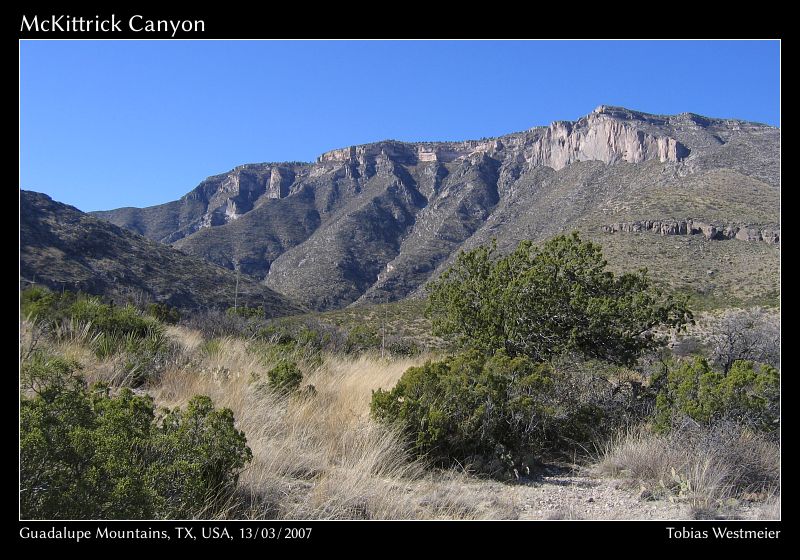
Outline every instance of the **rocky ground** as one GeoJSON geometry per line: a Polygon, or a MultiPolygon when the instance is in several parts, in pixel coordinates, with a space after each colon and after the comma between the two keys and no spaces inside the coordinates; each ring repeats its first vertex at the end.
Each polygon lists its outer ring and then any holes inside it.
{"type": "MultiPolygon", "coordinates": [[[[665,497],[657,499],[632,481],[595,476],[585,471],[581,472],[566,468],[551,468],[539,477],[510,484],[494,482],[477,482],[485,486],[481,491],[492,494],[495,503],[505,503],[514,513],[513,517],[523,520],[558,520],[565,519],[588,520],[648,520],[691,519],[695,518],[689,503],[685,500],[665,497]]],[[[720,518],[737,519],[769,519],[775,516],[776,509],[763,501],[733,503],[726,511],[718,513],[720,518]]]]}
{"type": "Polygon", "coordinates": [[[640,497],[639,490],[622,481],[595,478],[585,475],[552,473],[535,482],[516,485],[509,488],[520,502],[520,519],[636,519],[667,519],[686,518],[685,506],[666,500],[653,500],[640,497]]]}

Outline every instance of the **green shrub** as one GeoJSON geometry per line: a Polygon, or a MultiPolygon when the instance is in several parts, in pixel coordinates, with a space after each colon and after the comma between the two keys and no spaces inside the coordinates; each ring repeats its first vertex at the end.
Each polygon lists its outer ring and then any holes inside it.
{"type": "Polygon", "coordinates": [[[163,323],[170,324],[177,324],[181,319],[180,311],[176,308],[163,303],[150,303],[147,307],[147,314],[152,317],[163,323]]]}
{"type": "Polygon", "coordinates": [[[321,333],[314,329],[302,326],[297,333],[294,338],[297,345],[316,350],[321,350],[329,342],[331,337],[328,333],[321,333]]]}
{"type": "Polygon", "coordinates": [[[53,306],[56,300],[56,295],[44,287],[34,286],[23,291],[21,295],[21,310],[23,317],[28,317],[32,319],[39,319],[46,315],[53,306]]]}
{"type": "Polygon", "coordinates": [[[239,307],[228,308],[226,312],[227,315],[233,317],[240,317],[247,320],[254,319],[262,319],[266,316],[263,307],[261,306],[254,308],[243,306],[239,307]]]}
{"type": "Polygon", "coordinates": [[[294,358],[307,364],[319,366],[323,361],[322,350],[330,343],[331,339],[329,333],[322,333],[312,328],[302,325],[293,336],[293,342],[288,345],[294,358]]]}
{"type": "Polygon", "coordinates": [[[23,364],[22,379],[25,389],[20,405],[20,495],[21,513],[24,518],[112,519],[117,518],[182,518],[209,514],[235,486],[239,472],[252,457],[243,433],[235,429],[231,410],[214,408],[207,396],[193,397],[185,411],[171,410],[157,417],[151,397],[123,389],[115,395],[104,385],[87,386],[76,372],[77,364],[37,353],[23,364]]]}
{"type": "Polygon", "coordinates": [[[124,337],[129,335],[139,338],[143,338],[153,333],[163,333],[163,327],[155,318],[143,316],[133,305],[117,306],[102,303],[99,299],[92,297],[78,299],[68,310],[68,317],[80,323],[91,323],[92,332],[115,338],[124,337]]]}
{"type": "Polygon", "coordinates": [[[402,356],[409,357],[418,356],[422,351],[419,345],[411,340],[402,339],[398,340],[394,340],[388,344],[387,349],[390,353],[396,356],[402,356]]]}
{"type": "Polygon", "coordinates": [[[273,368],[267,374],[269,386],[276,391],[285,393],[292,392],[298,389],[302,380],[302,373],[294,362],[283,359],[273,368]]]}
{"type": "Polygon", "coordinates": [[[365,325],[358,325],[349,331],[345,344],[346,351],[352,353],[361,352],[366,350],[380,347],[381,342],[381,338],[375,330],[365,325]]]}
{"type": "Polygon", "coordinates": [[[294,338],[292,334],[284,325],[278,324],[271,324],[259,329],[256,334],[256,339],[278,345],[285,345],[294,342],[294,338]]]}
{"type": "Polygon", "coordinates": [[[69,360],[59,356],[55,356],[36,350],[23,363],[20,374],[20,381],[22,389],[36,394],[47,400],[51,400],[54,396],[72,386],[81,379],[77,372],[81,369],[81,365],[75,360],[69,360]]]}
{"type": "Polygon", "coordinates": [[[156,452],[153,480],[159,499],[158,504],[165,517],[174,518],[190,517],[200,513],[206,516],[213,514],[216,506],[224,506],[224,499],[236,486],[241,469],[252,459],[252,453],[246,443],[245,433],[236,429],[233,413],[229,408],[215,409],[210,397],[199,395],[192,398],[184,411],[177,409],[166,411],[157,428],[153,441],[156,452]]]}
{"type": "Polygon", "coordinates": [[[97,297],[67,292],[56,294],[40,287],[34,287],[22,292],[21,305],[23,314],[52,326],[64,323],[72,323],[78,325],[89,325],[89,333],[102,353],[118,349],[126,344],[126,340],[141,339],[151,336],[162,336],[164,326],[154,317],[145,316],[132,305],[119,306],[104,303],[97,297]]]}
{"type": "MultiPolygon", "coordinates": [[[[325,351],[332,352],[351,351],[356,348],[348,348],[344,329],[340,329],[310,316],[271,319],[259,327],[252,338],[265,343],[269,343],[283,347],[286,352],[294,352],[298,354],[298,358],[303,360],[316,359],[316,354],[325,351]]],[[[354,334],[350,341],[352,347],[358,346],[364,341],[362,336],[365,332],[361,330],[354,334]]],[[[371,342],[374,343],[374,337],[371,342]]]]}
{"type": "Polygon", "coordinates": [[[414,454],[426,457],[437,465],[470,464],[475,468],[493,475],[523,474],[543,455],[566,454],[599,441],[621,424],[625,415],[616,413],[623,405],[610,391],[590,391],[583,376],[572,376],[556,370],[550,364],[534,362],[524,356],[510,357],[501,350],[488,359],[480,351],[470,350],[460,355],[408,369],[392,391],[379,390],[373,393],[371,411],[378,420],[398,424],[410,435],[414,454]]]}
{"type": "Polygon", "coordinates": [[[22,291],[20,304],[23,317],[27,317],[49,326],[58,321],[69,318],[72,306],[79,300],[87,295],[68,291],[64,291],[60,293],[53,292],[42,286],[34,286],[22,291]]]}
{"type": "Polygon", "coordinates": [[[667,431],[684,416],[702,425],[707,425],[724,420],[731,420],[761,431],[772,431],[777,428],[779,416],[779,372],[770,366],[742,360],[735,361],[727,373],[715,372],[704,358],[697,358],[692,361],[683,362],[654,377],[652,384],[658,391],[656,402],[655,427],[660,431],[667,431]]]}
{"type": "Polygon", "coordinates": [[[430,297],[427,312],[432,321],[434,333],[452,339],[463,347],[477,348],[489,353],[502,348],[509,356],[524,355],[536,361],[544,361],[566,352],[576,352],[585,356],[631,366],[644,351],[663,346],[664,341],[652,335],[656,326],[680,327],[692,318],[683,301],[664,295],[653,286],[645,270],[616,276],[608,270],[599,245],[581,240],[577,233],[555,237],[538,248],[525,240],[509,255],[497,258],[495,245],[459,254],[456,262],[428,287],[430,297]]]}

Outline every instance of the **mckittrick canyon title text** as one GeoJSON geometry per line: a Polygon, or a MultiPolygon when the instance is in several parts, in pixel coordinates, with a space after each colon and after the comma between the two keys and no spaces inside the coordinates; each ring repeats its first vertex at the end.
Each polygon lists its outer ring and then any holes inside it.
{"type": "Polygon", "coordinates": [[[200,19],[194,20],[185,20],[151,19],[139,14],[126,18],[119,18],[115,13],[108,17],[99,16],[89,17],[66,15],[52,15],[41,17],[37,14],[32,16],[23,15],[21,21],[20,32],[60,32],[89,33],[106,32],[110,33],[127,31],[137,33],[169,33],[172,38],[181,33],[196,33],[205,32],[205,21],[200,19]]]}

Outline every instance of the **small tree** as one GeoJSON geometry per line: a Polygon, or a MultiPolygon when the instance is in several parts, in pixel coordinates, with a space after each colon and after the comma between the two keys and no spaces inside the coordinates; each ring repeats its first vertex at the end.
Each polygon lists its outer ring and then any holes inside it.
{"type": "Polygon", "coordinates": [[[153,485],[158,494],[158,504],[163,516],[169,518],[184,518],[199,514],[206,516],[213,513],[217,506],[224,505],[225,499],[236,486],[240,472],[252,458],[252,453],[246,442],[246,435],[236,428],[233,413],[229,408],[216,409],[208,395],[195,395],[188,403],[185,410],[175,409],[166,411],[153,436],[153,463],[150,469],[153,485]]]}
{"type": "Polygon", "coordinates": [[[643,351],[660,347],[664,341],[655,336],[653,329],[659,326],[680,327],[693,319],[683,300],[665,295],[653,287],[645,270],[616,276],[608,270],[599,245],[582,241],[576,233],[558,236],[538,247],[525,240],[508,256],[497,257],[495,243],[460,254],[455,263],[427,288],[430,296],[427,312],[432,321],[435,334],[451,338],[464,347],[473,347],[488,353],[501,348],[510,356],[525,355],[536,361],[546,360],[565,352],[577,352],[589,358],[600,359],[623,365],[632,365],[643,351]]]}
{"type": "Polygon", "coordinates": [[[371,327],[362,324],[356,326],[349,332],[345,343],[347,351],[353,353],[361,352],[370,349],[380,347],[381,343],[381,339],[378,333],[371,327]]]}

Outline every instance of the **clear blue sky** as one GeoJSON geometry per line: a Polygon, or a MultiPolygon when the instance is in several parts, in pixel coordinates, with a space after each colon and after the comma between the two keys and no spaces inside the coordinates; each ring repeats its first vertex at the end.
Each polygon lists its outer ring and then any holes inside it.
{"type": "Polygon", "coordinates": [[[83,210],[152,205],[177,199],[206,177],[249,162],[297,160],[310,161],[325,150],[389,138],[401,140],[456,140],[498,135],[560,120],[575,120],[601,104],[619,105],[652,113],[670,114],[688,111],[714,117],[733,117],[779,125],[779,42],[709,41],[640,42],[622,41],[423,42],[167,41],[22,41],[20,49],[21,188],[40,191],[83,210]]]}

